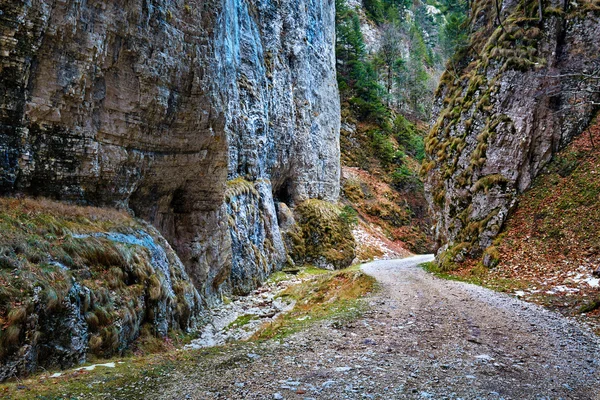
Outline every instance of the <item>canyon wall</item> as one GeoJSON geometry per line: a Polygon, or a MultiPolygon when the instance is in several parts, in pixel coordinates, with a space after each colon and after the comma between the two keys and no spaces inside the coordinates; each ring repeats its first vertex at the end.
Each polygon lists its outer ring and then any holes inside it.
{"type": "MultiPolygon", "coordinates": [[[[24,2],[0,2],[0,194],[7,195],[41,196],[74,203],[121,208],[152,224],[173,248],[186,269],[182,278],[192,281],[205,306],[218,301],[222,291],[244,294],[286,263],[291,261],[279,228],[276,204],[292,207],[307,199],[336,200],[339,192],[339,99],[335,72],[333,0],[202,0],[66,1],[35,0],[24,2]]],[[[195,314],[202,309],[194,303],[195,314]]]]}
{"type": "Polygon", "coordinates": [[[334,1],[133,1],[128,3],[73,0],[58,3],[43,1],[3,4],[1,74],[0,188],[4,194],[22,193],[90,204],[130,208],[139,217],[152,223],[173,245],[199,290],[209,299],[230,276],[229,269],[272,270],[286,259],[278,230],[273,198],[290,204],[310,198],[336,200],[339,190],[339,104],[334,66],[334,1]],[[256,196],[225,196],[226,182],[240,178],[256,186],[256,196]],[[259,262],[231,249],[233,239],[259,246],[266,259],[259,262]],[[253,217],[246,212],[248,207],[258,210],[253,217]],[[228,226],[228,215],[239,229],[228,226]]]}
{"type": "Polygon", "coordinates": [[[516,201],[516,195],[529,187],[534,177],[540,173],[553,154],[586,128],[595,114],[600,96],[600,45],[596,38],[600,35],[599,5],[596,1],[565,3],[556,0],[539,3],[535,1],[520,2],[504,1],[498,17],[494,1],[480,0],[472,3],[470,43],[450,61],[437,92],[435,120],[426,142],[427,158],[423,167],[428,198],[435,221],[435,233],[439,249],[438,261],[447,268],[469,256],[478,256],[491,245],[516,201]]]}

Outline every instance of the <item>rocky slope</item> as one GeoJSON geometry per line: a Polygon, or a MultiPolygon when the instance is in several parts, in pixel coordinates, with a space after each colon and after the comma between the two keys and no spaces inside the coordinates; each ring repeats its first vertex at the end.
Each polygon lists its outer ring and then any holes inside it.
{"type": "Polygon", "coordinates": [[[596,39],[600,33],[599,7],[596,1],[565,3],[554,1],[542,3],[542,10],[538,9],[538,1],[519,2],[504,1],[498,16],[494,1],[478,0],[471,5],[471,43],[451,61],[438,89],[436,105],[438,115],[426,143],[427,158],[423,168],[426,178],[426,189],[434,218],[439,260],[444,267],[450,268],[454,262],[463,260],[466,256],[479,254],[491,244],[514,205],[517,194],[528,188],[534,178],[557,150],[563,147],[588,126],[599,99],[598,78],[600,48],[596,39]]]}
{"type": "Polygon", "coordinates": [[[0,199],[0,342],[0,381],[13,376],[23,375],[40,368],[67,367],[85,361],[89,354],[101,357],[109,357],[121,353],[139,337],[165,336],[171,331],[187,334],[203,324],[205,306],[176,254],[155,228],[124,213],[109,209],[71,206],[56,202],[12,199],[0,199]]]}
{"type": "Polygon", "coordinates": [[[600,180],[596,177],[600,167],[600,121],[596,118],[590,129],[576,138],[567,147],[556,154],[553,159],[534,180],[531,188],[518,196],[518,204],[509,216],[501,233],[486,252],[491,269],[482,267],[479,259],[470,260],[451,273],[454,277],[475,282],[494,289],[513,293],[525,300],[532,301],[589,324],[596,333],[600,333],[600,241],[597,233],[600,228],[600,180]]]}
{"type": "Polygon", "coordinates": [[[197,291],[208,304],[217,300],[222,290],[245,293],[289,259],[278,223],[278,208],[292,207],[308,199],[336,201],[339,191],[339,106],[334,59],[334,2],[226,0],[133,1],[123,5],[121,1],[89,2],[70,0],[57,3],[43,0],[31,2],[0,2],[0,194],[43,196],[80,203],[128,209],[157,228],[175,250],[197,291]]]}

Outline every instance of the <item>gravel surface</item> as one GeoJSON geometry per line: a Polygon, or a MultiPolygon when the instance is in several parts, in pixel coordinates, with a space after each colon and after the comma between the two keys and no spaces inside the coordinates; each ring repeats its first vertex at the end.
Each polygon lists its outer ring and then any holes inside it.
{"type": "Polygon", "coordinates": [[[420,263],[431,260],[432,256],[418,256],[400,260],[385,260],[367,264],[362,268],[381,283],[381,290],[367,300],[371,307],[362,317],[341,327],[332,323],[321,323],[285,339],[241,346],[213,360],[211,365],[200,364],[187,370],[177,369],[168,376],[168,384],[160,383],[160,390],[143,397],[166,399],[485,399],[600,399],[600,342],[597,337],[575,322],[535,305],[473,285],[436,278],[416,266],[420,263]]]}

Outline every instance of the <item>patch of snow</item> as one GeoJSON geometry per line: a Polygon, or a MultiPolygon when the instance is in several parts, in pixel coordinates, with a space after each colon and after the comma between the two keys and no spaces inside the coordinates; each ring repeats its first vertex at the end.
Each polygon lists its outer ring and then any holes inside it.
{"type": "Polygon", "coordinates": [[[590,277],[583,280],[585,282],[591,287],[596,288],[600,286],[600,278],[596,278],[590,277]]]}
{"type": "Polygon", "coordinates": [[[571,288],[564,285],[560,285],[553,288],[545,292],[548,294],[556,294],[557,292],[564,293],[575,293],[580,291],[580,289],[578,288],[571,288]]]}
{"type": "Polygon", "coordinates": [[[85,370],[86,371],[91,371],[98,367],[115,368],[116,366],[115,362],[111,362],[107,363],[99,364],[94,364],[89,366],[81,367],[74,370],[75,371],[85,370]]]}
{"type": "MultiPolygon", "coordinates": [[[[91,365],[73,369],[72,371],[92,371],[96,369],[96,367],[116,368],[116,363],[114,362],[107,362],[109,363],[105,363],[95,364],[91,365]]],[[[49,378],[57,378],[63,375],[65,373],[60,372],[56,372],[49,376],[49,378]]],[[[124,362],[119,362],[117,363],[121,364],[124,362]]]]}

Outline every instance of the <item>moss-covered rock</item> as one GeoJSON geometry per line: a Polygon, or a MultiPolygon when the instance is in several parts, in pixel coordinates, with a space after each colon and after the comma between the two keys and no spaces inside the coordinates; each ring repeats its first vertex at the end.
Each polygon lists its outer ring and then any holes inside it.
{"type": "Polygon", "coordinates": [[[89,356],[108,357],[121,354],[145,332],[162,339],[174,331],[191,332],[201,323],[202,303],[180,260],[157,230],[123,212],[91,207],[78,207],[45,200],[15,199],[0,199],[0,381],[12,376],[28,374],[41,368],[68,367],[85,361],[89,356]]]}
{"type": "Polygon", "coordinates": [[[349,222],[341,216],[341,209],[332,203],[314,199],[310,199],[300,204],[295,208],[296,221],[300,230],[297,237],[297,245],[292,253],[294,260],[314,265],[320,268],[329,269],[341,269],[350,265],[355,256],[355,242],[349,222]]]}
{"type": "MultiPolygon", "coordinates": [[[[422,168],[426,195],[431,206],[439,264],[447,269],[469,256],[478,258],[490,246],[516,203],[517,195],[530,187],[531,183],[556,152],[584,130],[595,113],[600,94],[589,87],[597,87],[597,77],[589,78],[588,71],[597,71],[600,66],[597,55],[600,50],[597,39],[600,31],[596,0],[573,3],[525,1],[504,3],[498,16],[495,2],[488,0],[474,0],[471,5],[469,44],[455,55],[443,75],[436,93],[435,110],[437,117],[426,139],[426,156],[422,168]]],[[[491,266],[497,261],[489,254],[485,257],[491,266]]]]}

